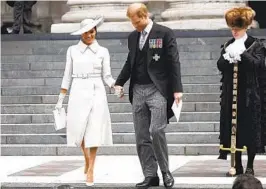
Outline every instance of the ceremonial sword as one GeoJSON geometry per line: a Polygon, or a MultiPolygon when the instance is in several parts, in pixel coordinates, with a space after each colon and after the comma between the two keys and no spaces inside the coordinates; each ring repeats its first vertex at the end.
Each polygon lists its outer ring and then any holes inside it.
{"type": "Polygon", "coordinates": [[[243,146],[242,150],[241,148],[236,148],[236,143],[237,125],[237,103],[238,97],[237,93],[238,85],[238,63],[234,63],[233,72],[233,93],[232,112],[232,123],[231,132],[231,147],[229,148],[224,148],[223,145],[220,145],[220,149],[226,151],[230,151],[231,155],[231,167],[229,171],[229,173],[231,176],[235,176],[236,175],[235,162],[235,155],[236,151],[243,152],[247,150],[247,146],[243,146]]]}

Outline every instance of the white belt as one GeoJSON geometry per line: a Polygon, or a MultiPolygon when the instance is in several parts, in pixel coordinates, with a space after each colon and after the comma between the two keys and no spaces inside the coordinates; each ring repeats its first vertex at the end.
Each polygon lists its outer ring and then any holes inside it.
{"type": "Polygon", "coordinates": [[[72,78],[83,78],[81,79],[94,78],[101,77],[101,74],[72,74],[72,78]]]}

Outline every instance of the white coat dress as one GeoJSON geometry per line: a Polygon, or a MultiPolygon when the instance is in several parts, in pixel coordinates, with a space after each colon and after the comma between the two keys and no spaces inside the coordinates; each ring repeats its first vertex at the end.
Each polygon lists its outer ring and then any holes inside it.
{"type": "Polygon", "coordinates": [[[67,51],[66,64],[63,78],[61,88],[68,90],[71,84],[71,87],[68,104],[67,115],[67,146],[76,146],[80,147],[83,139],[85,143],[85,148],[104,146],[109,146],[113,144],[112,135],[111,122],[106,93],[103,81],[110,87],[114,84],[114,80],[111,75],[110,60],[109,50],[99,45],[96,39],[92,44],[88,46],[81,41],[76,45],[70,46],[67,51]]]}

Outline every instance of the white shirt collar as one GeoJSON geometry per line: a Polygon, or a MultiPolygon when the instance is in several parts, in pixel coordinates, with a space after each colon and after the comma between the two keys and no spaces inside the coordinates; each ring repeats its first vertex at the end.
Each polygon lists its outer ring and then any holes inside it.
{"type": "Polygon", "coordinates": [[[78,46],[81,53],[84,53],[87,49],[88,47],[93,53],[97,53],[98,50],[100,46],[97,41],[96,39],[95,39],[92,44],[88,45],[86,45],[86,44],[82,42],[82,40],[79,41],[78,46]]]}
{"type": "Polygon", "coordinates": [[[236,41],[241,41],[245,42],[246,41],[248,37],[247,33],[246,32],[244,36],[240,38],[235,40],[236,41]]]}
{"type": "Polygon", "coordinates": [[[149,23],[148,24],[145,28],[144,31],[148,34],[149,34],[151,30],[153,25],[153,21],[150,19],[149,18],[149,23]]]}

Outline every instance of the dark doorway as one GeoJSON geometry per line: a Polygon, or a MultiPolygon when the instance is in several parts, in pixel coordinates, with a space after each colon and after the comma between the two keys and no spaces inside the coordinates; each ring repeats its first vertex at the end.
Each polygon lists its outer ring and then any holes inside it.
{"type": "Polygon", "coordinates": [[[255,10],[256,14],[255,19],[259,24],[260,28],[266,28],[266,1],[248,1],[248,5],[253,9],[255,10]]]}

